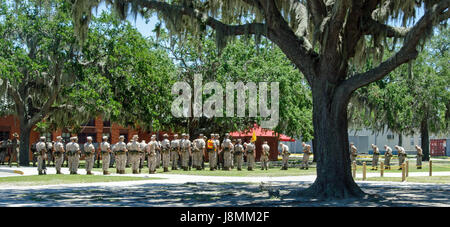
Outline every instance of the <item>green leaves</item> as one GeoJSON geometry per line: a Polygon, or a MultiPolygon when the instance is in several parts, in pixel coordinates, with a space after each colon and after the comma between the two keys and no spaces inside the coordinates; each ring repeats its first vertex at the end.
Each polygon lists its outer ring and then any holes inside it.
{"type": "Polygon", "coordinates": [[[449,56],[448,55],[448,45],[444,44],[449,37],[449,29],[444,29],[434,36],[431,41],[411,64],[411,67],[407,64],[402,65],[382,80],[359,89],[355,92],[350,109],[353,124],[360,125],[373,128],[375,130],[383,131],[386,127],[394,132],[401,133],[412,134],[420,130],[420,124],[424,119],[428,122],[429,130],[436,133],[441,132],[448,132],[448,123],[450,119],[447,114],[449,106],[447,105],[450,101],[450,91],[448,86],[450,82],[448,71],[449,56]]]}

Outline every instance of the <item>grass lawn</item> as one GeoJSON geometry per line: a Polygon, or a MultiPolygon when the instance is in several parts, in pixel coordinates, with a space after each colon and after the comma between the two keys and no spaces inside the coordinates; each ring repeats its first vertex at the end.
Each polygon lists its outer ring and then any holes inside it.
{"type": "Polygon", "coordinates": [[[62,175],[50,174],[48,175],[42,175],[24,176],[4,177],[0,178],[0,186],[12,185],[17,186],[25,186],[48,185],[68,184],[81,183],[106,182],[126,181],[147,180],[160,179],[162,178],[145,178],[141,177],[121,176],[114,176],[92,175],[67,175],[69,174],[62,175]]]}
{"type": "MultiPolygon", "coordinates": [[[[450,183],[450,176],[430,176],[432,177],[426,176],[422,176],[420,177],[409,177],[407,178],[407,182],[426,183],[442,183],[440,184],[446,183],[450,183]]],[[[366,181],[384,181],[397,182],[401,182],[401,177],[370,177],[366,179],[368,180],[366,181]]],[[[361,178],[356,178],[356,180],[360,181],[363,179],[361,178]]]]}
{"type": "MultiPolygon", "coordinates": [[[[409,160],[409,172],[429,172],[429,162],[427,161],[423,161],[422,164],[422,169],[417,169],[416,166],[416,161],[414,160],[409,160]]],[[[446,161],[441,162],[437,161],[433,161],[432,167],[432,171],[434,172],[445,171],[450,171],[450,162],[446,161]]],[[[383,172],[387,173],[396,172],[400,172],[401,174],[401,170],[398,170],[399,166],[398,165],[398,161],[396,160],[393,162],[391,162],[391,170],[386,170],[383,172]]],[[[379,167],[378,165],[378,170],[371,170],[372,166],[371,167],[371,162],[367,161],[366,163],[367,167],[367,172],[380,172],[379,167]]],[[[362,171],[362,165],[358,165],[357,168],[357,173],[363,172],[362,171]]]]}
{"type": "MultiPolygon", "coordinates": [[[[253,171],[248,171],[246,167],[239,171],[235,168],[229,171],[219,170],[214,171],[210,171],[208,165],[206,165],[205,170],[201,170],[191,169],[190,171],[178,170],[172,170],[169,167],[169,172],[164,172],[162,167],[156,169],[156,173],[167,174],[197,175],[210,176],[225,176],[248,177],[253,177],[251,176],[260,177],[265,177],[263,176],[271,177],[288,176],[311,175],[316,175],[316,168],[310,168],[307,170],[301,170],[298,168],[290,168],[287,170],[282,170],[278,167],[268,168],[270,169],[266,171],[261,170],[258,165],[253,171]]],[[[142,174],[148,174],[148,168],[146,167],[142,169],[142,174]]],[[[131,174],[132,172],[131,168],[126,168],[125,172],[131,174]]],[[[101,168],[94,168],[93,171],[103,172],[101,168]]],[[[108,169],[111,173],[115,173],[117,171],[113,168],[108,169]]]]}
{"type": "MultiPolygon", "coordinates": [[[[205,162],[205,170],[200,171],[193,169],[189,171],[177,170],[173,171],[169,168],[169,173],[164,173],[162,167],[158,168],[155,172],[165,174],[178,174],[193,175],[216,176],[249,176],[247,177],[256,176],[266,176],[270,177],[285,176],[312,175],[316,175],[315,163],[307,170],[300,170],[298,166],[299,159],[289,163],[291,167],[286,171],[281,171],[279,166],[280,162],[271,162],[269,171],[262,171],[260,168],[260,163],[256,163],[254,171],[248,171],[245,164],[242,171],[238,171],[235,169],[228,171],[219,170],[213,171],[209,171],[209,164],[205,162]],[[293,167],[294,162],[297,167],[293,167]],[[277,163],[277,166],[273,165],[277,163]]],[[[433,172],[444,171],[450,171],[450,162],[443,160],[433,160],[433,172]]],[[[422,169],[416,169],[415,163],[415,159],[409,159],[409,172],[429,172],[429,163],[424,161],[423,163],[422,169]]],[[[394,158],[391,162],[391,170],[385,170],[385,173],[398,172],[402,172],[398,168],[398,160],[394,158]]],[[[375,172],[379,173],[379,170],[371,170],[371,160],[365,160],[366,161],[368,173],[375,172]]],[[[358,159],[357,173],[362,173],[362,161],[358,159]]],[[[145,165],[141,172],[147,174],[149,169],[145,165]]],[[[132,172],[130,167],[126,168],[126,174],[131,174],[132,172]]],[[[111,173],[116,173],[116,168],[108,168],[111,173]]],[[[80,169],[84,169],[84,161],[80,161],[80,169]]],[[[102,168],[94,168],[93,171],[102,172],[102,168]]],[[[95,162],[94,167],[98,166],[95,162]]],[[[382,158],[380,161],[384,161],[382,158]]]]}

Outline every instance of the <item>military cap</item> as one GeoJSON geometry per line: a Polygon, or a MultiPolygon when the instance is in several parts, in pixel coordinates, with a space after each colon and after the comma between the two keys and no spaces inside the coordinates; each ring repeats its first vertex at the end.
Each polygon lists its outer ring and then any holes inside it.
{"type": "Polygon", "coordinates": [[[178,137],[178,134],[174,134],[174,137],[178,137]]]}
{"type": "Polygon", "coordinates": [[[92,138],[93,137],[89,136],[88,135],[87,140],[92,140],[92,138]]]}
{"type": "Polygon", "coordinates": [[[102,138],[103,140],[107,140],[108,138],[108,136],[103,136],[102,138]]]}
{"type": "Polygon", "coordinates": [[[164,134],[163,137],[168,137],[168,134],[164,134]]]}
{"type": "Polygon", "coordinates": [[[61,140],[63,138],[61,136],[57,136],[56,138],[57,140],[61,140]]]}
{"type": "Polygon", "coordinates": [[[229,133],[225,133],[226,138],[228,135],[229,137],[229,133]]]}
{"type": "Polygon", "coordinates": [[[122,134],[121,136],[120,134],[119,139],[125,139],[125,138],[122,134]]]}
{"type": "Polygon", "coordinates": [[[154,134],[150,137],[155,138],[156,138],[156,135],[154,134]]]}
{"type": "Polygon", "coordinates": [[[184,133],[182,133],[182,137],[183,137],[187,134],[184,133]]]}
{"type": "Polygon", "coordinates": [[[203,134],[199,134],[199,137],[203,137],[204,135],[203,134]]]}
{"type": "Polygon", "coordinates": [[[45,140],[47,138],[45,136],[41,136],[40,139],[41,140],[45,140]]]}

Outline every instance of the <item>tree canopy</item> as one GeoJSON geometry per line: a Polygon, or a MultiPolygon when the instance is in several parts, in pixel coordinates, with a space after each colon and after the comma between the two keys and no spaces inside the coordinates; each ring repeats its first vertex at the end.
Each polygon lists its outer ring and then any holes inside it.
{"type": "MultiPolygon", "coordinates": [[[[187,81],[193,87],[194,74],[203,74],[203,84],[212,81],[218,82],[225,89],[227,82],[278,82],[281,95],[279,102],[280,120],[274,131],[292,136],[299,137],[306,141],[312,139],[312,107],[311,92],[303,76],[282,53],[279,48],[270,44],[267,39],[263,39],[258,43],[251,39],[246,38],[234,39],[218,54],[215,40],[210,34],[198,40],[195,36],[185,35],[183,42],[177,42],[177,38],[169,35],[163,30],[159,30],[158,46],[168,51],[180,68],[179,76],[180,80],[187,81]]],[[[199,133],[227,132],[247,129],[260,121],[260,117],[243,117],[227,116],[225,108],[223,108],[223,117],[209,119],[205,117],[200,118],[178,119],[184,125],[189,125],[187,131],[193,135],[199,133]]],[[[248,107],[248,103],[239,103],[235,96],[235,106],[244,105],[248,107]]],[[[224,106],[226,94],[224,90],[224,106]]],[[[208,97],[204,94],[203,101],[208,97]]]]}
{"type": "MultiPolygon", "coordinates": [[[[412,135],[419,132],[422,136],[422,141],[428,136],[428,131],[432,133],[448,133],[449,129],[448,125],[450,120],[449,113],[450,92],[449,89],[450,79],[447,68],[449,57],[448,43],[447,45],[444,40],[448,40],[449,36],[449,29],[444,29],[433,36],[429,44],[425,45],[423,50],[416,59],[409,64],[401,66],[392,72],[385,78],[360,89],[355,92],[352,104],[350,108],[351,114],[351,120],[355,126],[364,126],[372,129],[375,131],[383,131],[387,129],[400,134],[408,134],[412,135]]],[[[429,154],[429,144],[422,142],[423,151],[426,159],[429,154]]]]}
{"type": "MultiPolygon", "coordinates": [[[[170,32],[182,36],[187,33],[203,36],[208,27],[215,31],[217,46],[220,51],[225,46],[229,37],[244,35],[254,35],[257,41],[263,35],[276,45],[306,78],[312,91],[315,152],[317,159],[317,177],[313,185],[301,193],[309,195],[338,198],[349,197],[361,197],[365,195],[354,181],[351,174],[348,138],[348,119],[347,110],[350,97],[356,89],[382,79],[397,67],[416,58],[419,52],[417,48],[432,34],[433,28],[442,22],[445,24],[450,16],[450,0],[411,0],[405,1],[383,0],[243,0],[223,1],[219,0],[108,0],[122,19],[130,13],[148,15],[156,13],[165,23],[170,32]],[[384,49],[389,47],[384,41],[389,38],[400,39],[401,46],[390,58],[380,61],[384,49]],[[373,67],[365,71],[352,69],[365,62],[365,58],[376,62],[373,67]],[[401,21],[400,27],[394,26],[388,21],[401,21]],[[425,9],[420,19],[416,13],[421,8],[425,9]],[[367,37],[372,41],[371,45],[365,45],[367,37]]],[[[82,42],[88,27],[93,8],[103,1],[73,0],[73,17],[75,25],[75,32],[82,42]]]]}

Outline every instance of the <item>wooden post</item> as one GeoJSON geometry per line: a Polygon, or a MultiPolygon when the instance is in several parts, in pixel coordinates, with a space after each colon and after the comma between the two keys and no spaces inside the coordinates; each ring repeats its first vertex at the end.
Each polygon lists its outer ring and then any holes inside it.
{"type": "Polygon", "coordinates": [[[402,182],[406,181],[406,167],[405,169],[406,165],[404,162],[402,165],[402,182]]]}
{"type": "Polygon", "coordinates": [[[406,173],[406,177],[410,176],[409,175],[409,162],[410,161],[406,160],[406,171],[405,169],[406,173]]]}
{"type": "Polygon", "coordinates": [[[356,178],[356,161],[353,161],[352,166],[352,174],[353,178],[356,178]]]}
{"type": "Polygon", "coordinates": [[[366,162],[363,162],[363,181],[366,180],[366,162]]]}
{"type": "Polygon", "coordinates": [[[429,176],[432,176],[432,162],[433,161],[429,160],[429,176]]]}
{"type": "Polygon", "coordinates": [[[383,177],[384,175],[384,163],[382,162],[380,162],[380,177],[383,177]]]}

